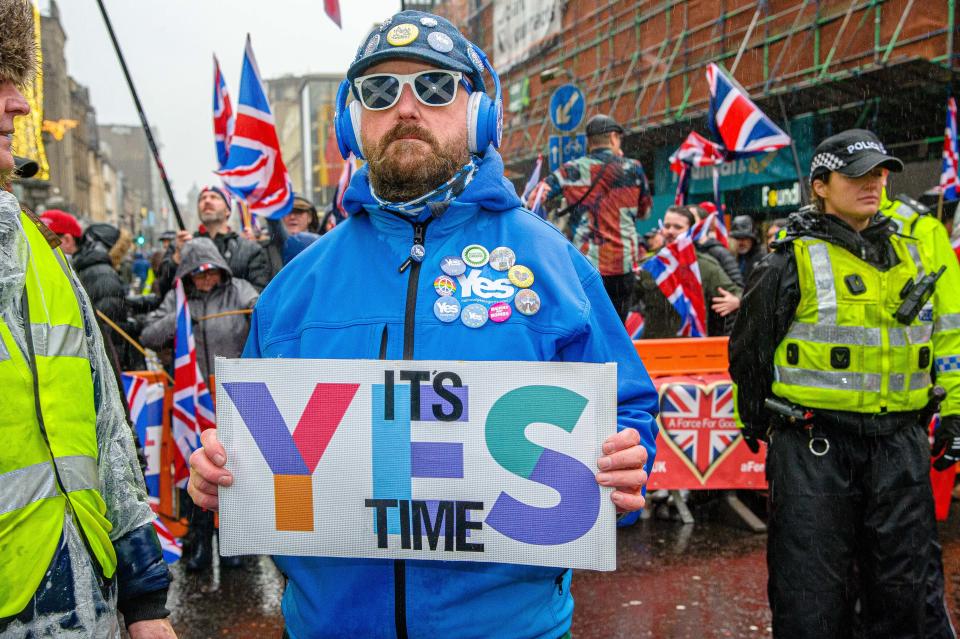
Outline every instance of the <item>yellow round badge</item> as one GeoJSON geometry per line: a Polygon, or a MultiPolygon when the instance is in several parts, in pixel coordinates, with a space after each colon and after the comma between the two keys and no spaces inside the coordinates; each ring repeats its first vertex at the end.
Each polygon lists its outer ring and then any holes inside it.
{"type": "Polygon", "coordinates": [[[515,265],[508,270],[508,277],[510,282],[519,288],[525,289],[530,287],[534,281],[534,276],[532,272],[528,267],[521,265],[515,265]]]}
{"type": "Polygon", "coordinates": [[[394,26],[388,33],[386,38],[388,43],[394,46],[405,46],[415,41],[418,36],[419,30],[416,25],[404,23],[394,26]]]}

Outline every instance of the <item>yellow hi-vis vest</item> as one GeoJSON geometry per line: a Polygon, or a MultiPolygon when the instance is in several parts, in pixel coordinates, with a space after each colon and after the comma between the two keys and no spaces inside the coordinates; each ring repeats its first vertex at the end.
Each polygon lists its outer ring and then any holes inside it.
{"type": "Polygon", "coordinates": [[[884,273],[843,248],[823,240],[806,237],[793,241],[801,296],[793,323],[775,352],[773,394],[805,407],[865,413],[916,411],[927,404],[933,360],[933,315],[930,301],[910,326],[904,326],[895,319],[894,313],[901,303],[900,294],[906,284],[929,270],[915,241],[893,235],[890,240],[900,262],[884,273]]]}
{"type": "Polygon", "coordinates": [[[106,579],[114,575],[117,559],[109,534],[112,526],[105,516],[106,506],[100,492],[94,392],[81,309],[66,260],[59,249],[52,249],[29,216],[20,215],[29,250],[24,290],[28,316],[22,319],[30,335],[25,351],[0,315],[0,431],[3,437],[0,447],[0,619],[23,611],[40,584],[59,545],[66,511],[71,511],[94,562],[106,579]]]}

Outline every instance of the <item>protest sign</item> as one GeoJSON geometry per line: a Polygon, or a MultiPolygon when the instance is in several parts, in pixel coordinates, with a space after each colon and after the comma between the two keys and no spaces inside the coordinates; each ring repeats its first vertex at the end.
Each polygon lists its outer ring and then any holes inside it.
{"type": "Polygon", "coordinates": [[[216,359],[218,434],[227,452],[227,467],[235,476],[233,487],[220,489],[221,553],[456,560],[610,570],[615,568],[615,508],[608,498],[612,489],[599,487],[594,479],[603,441],[616,431],[616,364],[351,360],[216,359]]]}

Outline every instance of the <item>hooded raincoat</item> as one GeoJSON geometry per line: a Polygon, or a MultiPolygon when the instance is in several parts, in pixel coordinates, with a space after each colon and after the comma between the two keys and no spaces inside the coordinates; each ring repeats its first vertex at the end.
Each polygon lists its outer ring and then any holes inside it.
{"type": "MultiPolygon", "coordinates": [[[[0,637],[120,637],[118,609],[124,614],[126,623],[166,617],[166,592],[170,578],[152,522],[155,516],[149,505],[130,426],[127,421],[119,390],[107,357],[90,300],[74,276],[85,329],[85,347],[92,377],[96,420],[90,427],[96,429],[97,465],[101,494],[106,505],[106,517],[112,527],[109,533],[117,558],[117,570],[111,579],[98,583],[99,577],[70,510],[65,510],[61,536],[58,546],[41,583],[48,585],[39,589],[24,609],[11,617],[0,619],[0,637]]],[[[0,315],[19,343],[23,341],[24,321],[19,311],[26,278],[29,252],[50,249],[28,243],[21,221],[21,207],[13,195],[0,190],[0,315]]],[[[30,552],[26,549],[5,548],[3,552],[30,552]]],[[[5,446],[17,446],[17,441],[6,441],[5,446]]],[[[38,391],[43,392],[43,382],[40,378],[38,391]]]]}

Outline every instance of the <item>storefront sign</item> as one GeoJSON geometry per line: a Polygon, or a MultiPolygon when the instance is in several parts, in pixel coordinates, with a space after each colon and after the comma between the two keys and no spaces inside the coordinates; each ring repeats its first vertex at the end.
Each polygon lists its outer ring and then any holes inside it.
{"type": "Polygon", "coordinates": [[[765,445],[758,454],[753,454],[745,444],[735,423],[733,409],[733,385],[727,375],[665,377],[653,379],[661,396],[660,433],[657,439],[657,453],[647,490],[668,489],[750,489],[765,488],[765,445]]]}
{"type": "Polygon", "coordinates": [[[608,496],[612,489],[600,487],[594,479],[603,441],[616,430],[616,365],[575,363],[317,360],[231,360],[217,358],[217,425],[235,481],[232,487],[220,490],[221,552],[226,555],[260,554],[474,561],[610,570],[615,568],[615,509],[608,496]]]}
{"type": "Polygon", "coordinates": [[[760,206],[764,208],[797,207],[801,204],[802,198],[801,190],[799,182],[794,182],[789,188],[775,188],[765,185],[761,188],[760,206]]]}
{"type": "Polygon", "coordinates": [[[498,71],[502,74],[532,54],[545,39],[558,33],[562,25],[562,10],[564,2],[560,0],[497,0],[493,5],[493,24],[494,44],[493,61],[498,71]]]}

